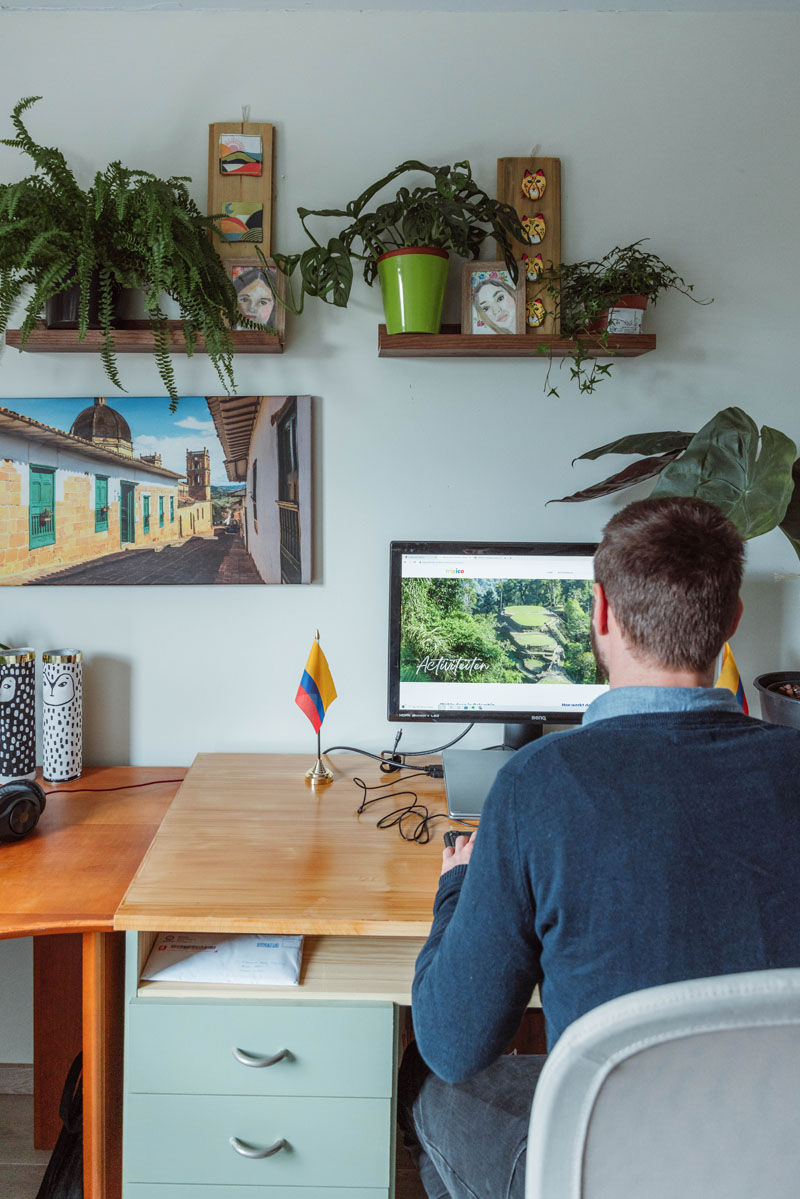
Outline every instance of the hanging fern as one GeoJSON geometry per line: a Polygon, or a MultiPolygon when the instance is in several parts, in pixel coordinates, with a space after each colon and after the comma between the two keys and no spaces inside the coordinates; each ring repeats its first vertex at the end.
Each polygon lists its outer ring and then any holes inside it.
{"type": "Polygon", "coordinates": [[[80,187],[61,151],[36,143],[21,118],[40,96],[21,99],[10,116],[16,137],[0,140],[0,144],[22,151],[33,161],[37,172],[13,184],[0,185],[0,340],[21,297],[27,293],[20,337],[22,346],[43,315],[47,300],[77,284],[80,288],[78,334],[83,339],[89,326],[89,289],[93,276],[99,276],[99,321],[103,336],[101,359],[110,380],[121,389],[114,344],[114,291],[120,287],[144,290],[145,308],[154,336],[154,358],[173,410],[179,401],[170,351],[169,327],[160,300],[165,293],[179,306],[187,354],[193,354],[201,338],[225,391],[234,392],[232,325],[260,328],[239,315],[235,290],[211,241],[210,233],[218,230],[214,219],[203,214],[189,195],[189,177],[162,178],[115,161],[97,173],[87,191],[80,187]]]}

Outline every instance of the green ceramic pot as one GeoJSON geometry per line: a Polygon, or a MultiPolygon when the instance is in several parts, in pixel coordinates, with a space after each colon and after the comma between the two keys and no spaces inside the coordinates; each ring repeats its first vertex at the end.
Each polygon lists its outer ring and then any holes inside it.
{"type": "Polygon", "coordinates": [[[430,247],[404,247],[386,253],[377,259],[378,274],[381,286],[386,321],[387,333],[439,333],[442,310],[449,265],[447,250],[430,247]]]}

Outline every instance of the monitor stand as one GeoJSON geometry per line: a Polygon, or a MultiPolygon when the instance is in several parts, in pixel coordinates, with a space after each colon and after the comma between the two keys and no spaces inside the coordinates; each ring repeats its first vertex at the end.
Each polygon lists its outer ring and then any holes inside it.
{"type": "Polygon", "coordinates": [[[450,749],[442,751],[442,762],[447,796],[448,814],[455,819],[475,820],[479,818],[486,797],[499,770],[517,749],[539,738],[543,732],[543,725],[531,722],[524,724],[508,724],[504,726],[503,747],[494,749],[476,750],[450,749]]]}

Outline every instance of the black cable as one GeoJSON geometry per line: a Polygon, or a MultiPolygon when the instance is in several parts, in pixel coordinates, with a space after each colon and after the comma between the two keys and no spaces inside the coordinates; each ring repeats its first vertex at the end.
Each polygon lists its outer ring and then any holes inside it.
{"type": "MultiPolygon", "coordinates": [[[[419,756],[423,756],[440,752],[454,745],[469,733],[474,726],[474,721],[465,728],[463,732],[447,743],[441,746],[422,751],[405,751],[402,757],[419,756]]],[[[397,744],[396,740],[395,749],[397,744]]]]}
{"type": "MultiPolygon", "coordinates": [[[[337,745],[329,747],[321,752],[326,755],[337,750],[356,753],[380,762],[382,771],[388,774],[399,768],[417,769],[414,765],[404,762],[406,757],[415,757],[432,755],[450,747],[462,739],[474,726],[474,722],[469,724],[459,735],[444,745],[421,751],[408,751],[401,754],[397,754],[397,746],[402,735],[402,729],[396,736],[394,746],[389,757],[375,754],[356,747],[337,745]]],[[[441,777],[441,767],[436,766],[430,768],[438,773],[433,777],[441,777]]]]}
{"type": "MultiPolygon", "coordinates": [[[[368,785],[360,778],[354,776],[353,783],[362,790],[363,797],[356,813],[360,815],[371,805],[382,800],[402,798],[408,796],[412,799],[411,803],[387,813],[378,820],[377,828],[397,827],[403,840],[424,844],[430,842],[430,826],[437,820],[450,819],[446,813],[437,812],[431,813],[426,805],[420,802],[416,793],[412,791],[395,792],[388,789],[393,783],[368,785]],[[372,790],[382,790],[384,794],[367,799],[365,794],[372,790]],[[408,820],[413,817],[418,817],[410,832],[405,831],[408,820]]],[[[417,771],[417,775],[427,775],[427,770],[417,771]]],[[[471,832],[476,825],[467,825],[471,832]]],[[[414,776],[404,776],[404,781],[414,776]]],[[[457,820],[461,825],[468,822],[457,820]]]]}
{"type": "Polygon", "coordinates": [[[324,756],[334,751],[339,750],[355,753],[377,761],[394,769],[406,768],[415,770],[421,773],[427,773],[427,771],[421,771],[419,766],[402,762],[393,762],[381,756],[359,748],[342,745],[336,745],[322,750],[324,756]]]}
{"type": "Polygon", "coordinates": [[[122,785],[111,787],[82,787],[58,788],[49,790],[45,793],[48,798],[52,795],[61,794],[92,792],[98,793],[132,789],[165,783],[184,782],[183,778],[178,779],[157,779],[136,783],[129,783],[122,785]]]}

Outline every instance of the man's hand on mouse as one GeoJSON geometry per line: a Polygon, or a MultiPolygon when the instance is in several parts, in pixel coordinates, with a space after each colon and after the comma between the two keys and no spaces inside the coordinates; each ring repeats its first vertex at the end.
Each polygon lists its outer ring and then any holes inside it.
{"type": "Polygon", "coordinates": [[[443,850],[441,876],[454,867],[468,864],[472,854],[476,833],[459,835],[454,848],[447,847],[443,850]]]}

